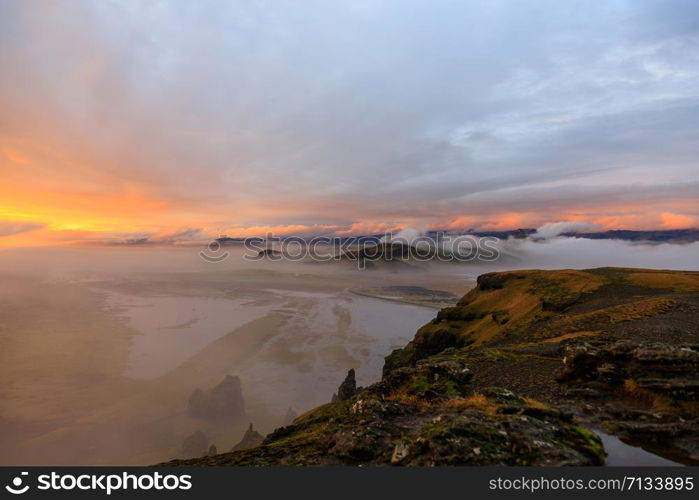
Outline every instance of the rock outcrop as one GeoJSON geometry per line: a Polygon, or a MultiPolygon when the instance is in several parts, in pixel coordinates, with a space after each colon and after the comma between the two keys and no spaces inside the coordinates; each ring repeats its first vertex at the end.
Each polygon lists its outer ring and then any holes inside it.
{"type": "Polygon", "coordinates": [[[192,393],[188,401],[188,411],[191,416],[212,421],[238,422],[245,417],[245,409],[239,377],[227,375],[223,381],[208,391],[204,391],[198,388],[192,393]]]}
{"type": "Polygon", "coordinates": [[[690,463],[699,462],[699,419],[695,409],[699,400],[699,345],[669,345],[661,342],[645,343],[597,339],[587,341],[573,340],[562,346],[563,365],[557,373],[557,379],[565,387],[570,388],[570,394],[580,399],[596,401],[603,400],[615,393],[625,396],[624,400],[605,405],[601,426],[608,432],[634,443],[642,443],[649,448],[670,451],[669,455],[683,457],[690,463]],[[630,399],[634,406],[624,404],[626,399],[630,399]],[[638,405],[646,410],[637,410],[638,405]]]}
{"type": "Polygon", "coordinates": [[[612,341],[608,339],[594,339],[586,341],[574,339],[565,343],[561,348],[563,366],[558,374],[558,380],[564,383],[590,386],[606,392],[608,386],[632,385],[640,389],[677,400],[692,401],[699,400],[699,345],[671,345],[660,342],[644,343],[625,341],[612,341]]]}
{"type": "Polygon", "coordinates": [[[245,450],[256,446],[263,442],[264,438],[260,433],[253,429],[253,424],[251,423],[242,438],[231,450],[232,452],[236,451],[245,450]]]}
{"type": "Polygon", "coordinates": [[[355,369],[350,369],[346,377],[339,387],[337,393],[337,401],[344,401],[350,399],[356,393],[357,389],[355,374],[355,369]]]}
{"type": "Polygon", "coordinates": [[[283,419],[282,425],[284,426],[292,424],[294,420],[298,417],[298,414],[290,407],[289,407],[283,419]]]}
{"type": "Polygon", "coordinates": [[[604,463],[604,452],[599,438],[574,422],[572,415],[517,396],[505,389],[493,388],[478,394],[472,392],[469,387],[472,376],[465,366],[441,362],[424,364],[413,370],[406,368],[338,403],[325,405],[297,419],[294,424],[277,429],[258,446],[210,458],[180,463],[186,465],[333,465],[386,464],[424,466],[448,465],[599,465],[604,463]]]}

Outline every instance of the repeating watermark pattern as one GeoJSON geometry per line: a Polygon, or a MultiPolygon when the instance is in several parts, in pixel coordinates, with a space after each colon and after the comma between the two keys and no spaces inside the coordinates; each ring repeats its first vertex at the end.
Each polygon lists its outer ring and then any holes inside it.
{"type": "Polygon", "coordinates": [[[206,249],[199,252],[200,258],[206,262],[213,263],[217,263],[225,261],[230,255],[230,252],[224,250],[222,245],[219,240],[226,237],[222,235],[218,240],[214,240],[208,244],[206,249]]]}
{"type": "Polygon", "coordinates": [[[250,261],[290,261],[294,262],[309,261],[319,262],[340,261],[356,262],[358,269],[365,269],[368,264],[381,261],[405,261],[426,262],[430,261],[453,262],[468,262],[476,260],[491,262],[500,259],[499,238],[490,236],[482,237],[471,235],[450,235],[443,233],[436,233],[409,239],[399,234],[386,233],[380,236],[346,237],[317,236],[309,239],[295,236],[281,237],[268,233],[264,238],[258,237],[239,239],[232,239],[223,235],[208,244],[206,249],[199,252],[201,259],[209,263],[221,263],[232,255],[224,248],[229,244],[241,245],[245,250],[243,258],[250,261]]]}

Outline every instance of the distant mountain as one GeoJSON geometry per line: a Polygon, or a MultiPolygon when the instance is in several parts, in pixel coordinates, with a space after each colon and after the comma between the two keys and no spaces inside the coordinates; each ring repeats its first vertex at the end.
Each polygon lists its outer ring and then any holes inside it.
{"type": "Polygon", "coordinates": [[[699,241],[699,229],[681,229],[677,230],[638,231],[626,230],[614,230],[592,233],[565,233],[562,235],[572,237],[594,239],[617,239],[631,241],[671,242],[676,243],[686,243],[699,241]]]}
{"type": "MultiPolygon", "coordinates": [[[[687,243],[699,241],[699,229],[679,229],[675,230],[650,230],[646,231],[626,230],[612,230],[597,232],[565,232],[559,236],[592,239],[612,239],[630,241],[666,242],[667,243],[687,243]]],[[[496,237],[502,239],[506,239],[510,237],[522,239],[535,234],[538,230],[531,228],[526,228],[504,231],[477,231],[467,233],[480,237],[496,237]]]]}
{"type": "MultiPolygon", "coordinates": [[[[629,241],[639,241],[677,243],[687,243],[699,241],[699,229],[688,229],[662,230],[651,230],[641,231],[620,229],[597,232],[565,232],[560,236],[591,239],[613,239],[629,241]]],[[[534,228],[519,228],[514,230],[496,231],[467,231],[463,232],[447,231],[428,231],[423,235],[428,239],[438,241],[463,235],[470,235],[478,237],[492,237],[502,239],[507,239],[511,237],[518,239],[523,239],[533,235],[538,231],[534,228]]],[[[386,235],[362,235],[360,236],[338,237],[324,236],[329,243],[336,245],[348,245],[352,247],[358,247],[385,244],[382,239],[386,235]]],[[[265,239],[260,237],[246,238],[240,238],[220,237],[215,240],[223,246],[234,246],[243,245],[246,240],[261,245],[265,243],[265,239]]],[[[281,238],[277,241],[283,241],[289,239],[300,241],[298,237],[281,238]]],[[[314,238],[309,237],[300,239],[309,242],[314,238]]]]}

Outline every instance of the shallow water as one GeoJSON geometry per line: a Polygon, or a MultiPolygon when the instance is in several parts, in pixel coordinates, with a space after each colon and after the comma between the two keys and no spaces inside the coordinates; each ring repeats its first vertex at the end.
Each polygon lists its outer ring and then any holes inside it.
{"type": "Polygon", "coordinates": [[[682,466],[682,465],[649,452],[639,447],[633,446],[625,443],[616,437],[597,430],[592,430],[601,438],[604,447],[607,453],[607,466],[682,466]]]}
{"type": "Polygon", "coordinates": [[[245,387],[268,407],[285,408],[289,406],[306,409],[328,402],[350,368],[355,368],[358,385],[368,385],[380,379],[384,357],[394,349],[403,346],[412,339],[416,330],[434,317],[435,310],[416,306],[357,296],[346,292],[341,292],[328,297],[284,301],[288,317],[281,331],[238,370],[245,387]]]}

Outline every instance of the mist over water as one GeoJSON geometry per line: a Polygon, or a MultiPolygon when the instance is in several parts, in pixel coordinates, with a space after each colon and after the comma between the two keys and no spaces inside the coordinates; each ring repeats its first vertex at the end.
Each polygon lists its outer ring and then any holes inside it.
{"type": "Polygon", "coordinates": [[[384,356],[409,341],[420,326],[430,320],[442,303],[415,302],[411,292],[441,291],[454,302],[474,285],[475,277],[487,271],[533,268],[585,268],[612,266],[699,270],[698,244],[647,244],[559,237],[553,231],[535,238],[502,240],[497,244],[503,259],[493,262],[446,263],[437,261],[359,271],[354,263],[267,261],[251,262],[243,258],[243,248],[230,248],[230,257],[215,265],[201,260],[198,247],[122,247],[13,249],[0,251],[0,424],[1,464],[147,464],[178,457],[183,438],[201,429],[221,452],[235,445],[250,421],[264,434],[281,425],[288,407],[299,413],[328,401],[350,367],[356,369],[360,386],[379,379],[384,356]],[[246,412],[245,419],[215,424],[192,417],[187,411],[187,399],[196,388],[210,389],[228,375],[240,376],[246,412]]]}

